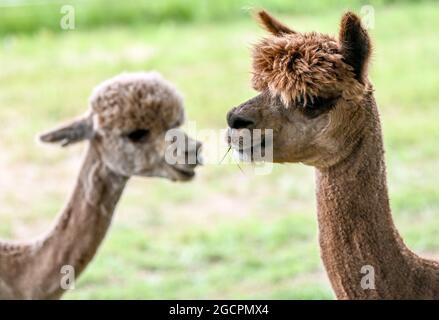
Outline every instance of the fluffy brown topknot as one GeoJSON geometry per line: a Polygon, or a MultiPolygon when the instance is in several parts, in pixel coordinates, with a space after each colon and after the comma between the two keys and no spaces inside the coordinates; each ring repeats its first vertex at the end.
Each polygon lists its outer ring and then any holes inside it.
{"type": "Polygon", "coordinates": [[[323,97],[339,95],[347,99],[361,98],[365,88],[365,82],[359,81],[359,77],[355,73],[354,67],[346,62],[346,57],[343,56],[343,49],[338,41],[333,37],[315,32],[307,33],[286,32],[282,29],[276,30],[277,21],[265,12],[259,12],[259,19],[272,34],[255,44],[253,48],[252,81],[253,88],[258,91],[268,90],[273,95],[280,96],[286,107],[293,102],[305,102],[316,97],[323,97]]]}

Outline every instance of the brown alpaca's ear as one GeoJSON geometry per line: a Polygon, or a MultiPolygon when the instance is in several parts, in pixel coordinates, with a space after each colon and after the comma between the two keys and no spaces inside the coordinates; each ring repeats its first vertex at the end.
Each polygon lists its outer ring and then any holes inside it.
{"type": "Polygon", "coordinates": [[[271,33],[276,36],[280,36],[283,34],[292,34],[296,32],[292,30],[288,27],[273,17],[264,10],[260,10],[257,14],[256,18],[259,22],[265,29],[271,33]]]}
{"type": "Polygon", "coordinates": [[[93,136],[93,125],[91,117],[86,117],[74,121],[68,124],[43,134],[39,136],[40,141],[48,143],[59,143],[63,148],[71,144],[79,142],[84,140],[89,139],[93,136]]]}
{"type": "Polygon", "coordinates": [[[353,67],[357,80],[364,83],[367,73],[368,61],[371,54],[372,48],[370,39],[366,29],[362,26],[360,18],[352,12],[346,12],[342,18],[341,21],[339,36],[339,40],[341,47],[341,52],[346,63],[353,67]]]}

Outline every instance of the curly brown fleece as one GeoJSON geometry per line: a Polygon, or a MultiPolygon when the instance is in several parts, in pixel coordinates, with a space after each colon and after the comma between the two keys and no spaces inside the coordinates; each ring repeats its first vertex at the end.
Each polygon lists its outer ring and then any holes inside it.
{"type": "MultiPolygon", "coordinates": [[[[387,188],[383,141],[379,114],[367,72],[372,46],[367,30],[362,26],[360,18],[351,12],[344,14],[341,20],[338,40],[330,36],[314,33],[297,33],[263,11],[259,13],[259,20],[272,35],[256,44],[253,51],[253,87],[262,92],[231,110],[227,117],[231,138],[241,130],[273,129],[272,153],[274,162],[304,163],[316,167],[316,193],[321,257],[334,292],[339,299],[439,299],[439,263],[419,257],[407,248],[393,223],[387,188]],[[305,98],[312,100],[315,96],[314,102],[302,103],[305,98]]],[[[239,152],[239,145],[230,145],[239,152]]]]}
{"type": "Polygon", "coordinates": [[[266,13],[264,11],[259,14],[260,19],[269,31],[276,33],[264,38],[253,46],[253,71],[252,84],[254,89],[261,92],[268,89],[272,95],[280,96],[286,107],[293,102],[306,103],[308,99],[312,100],[316,97],[327,96],[337,91],[347,100],[357,99],[361,100],[365,91],[365,85],[355,79],[354,68],[345,62],[338,41],[331,36],[314,32],[300,34],[285,28],[279,33],[275,31],[274,27],[267,27],[266,13]]]}

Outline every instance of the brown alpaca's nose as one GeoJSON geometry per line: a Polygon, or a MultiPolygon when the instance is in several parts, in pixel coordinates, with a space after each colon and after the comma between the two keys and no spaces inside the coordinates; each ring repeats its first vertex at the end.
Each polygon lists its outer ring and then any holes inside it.
{"type": "Polygon", "coordinates": [[[245,117],[241,115],[237,115],[232,112],[229,112],[227,116],[227,122],[230,128],[235,129],[244,129],[244,128],[248,129],[252,128],[255,124],[254,120],[251,119],[247,117],[245,117]]]}

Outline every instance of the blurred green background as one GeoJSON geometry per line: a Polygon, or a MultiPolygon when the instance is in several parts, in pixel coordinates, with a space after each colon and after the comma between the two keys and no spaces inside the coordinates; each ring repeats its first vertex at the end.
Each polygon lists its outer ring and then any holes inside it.
{"type": "MultiPolygon", "coordinates": [[[[371,69],[371,75],[382,116],[387,154],[390,195],[396,224],[408,245],[423,256],[439,257],[439,87],[439,3],[424,1],[359,1],[240,0],[212,1],[193,0],[133,1],[34,1],[0,0],[0,234],[1,238],[28,239],[46,230],[62,207],[75,179],[84,145],[63,150],[34,143],[36,134],[85,111],[89,94],[97,83],[122,71],[157,70],[179,87],[185,96],[188,119],[196,121],[198,129],[225,127],[225,113],[253,95],[250,85],[250,45],[264,33],[251,18],[251,8],[266,7],[298,31],[318,31],[336,34],[341,14],[347,8],[361,13],[361,5],[373,5],[376,25],[370,30],[375,46],[371,69]],[[62,4],[73,5],[76,13],[75,30],[62,30],[59,26],[62,4]]],[[[161,179],[133,179],[126,190],[111,229],[96,257],[76,284],[76,289],[67,293],[65,299],[91,298],[95,299],[116,298],[242,298],[333,299],[332,293],[319,258],[317,239],[313,169],[302,165],[276,165],[269,176],[244,175],[235,165],[208,165],[201,169],[196,180],[189,184],[175,184],[161,179]]]]}

